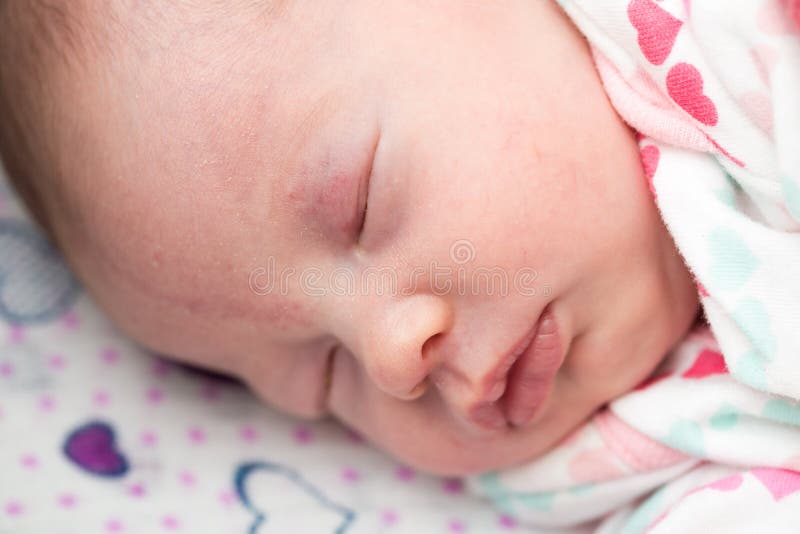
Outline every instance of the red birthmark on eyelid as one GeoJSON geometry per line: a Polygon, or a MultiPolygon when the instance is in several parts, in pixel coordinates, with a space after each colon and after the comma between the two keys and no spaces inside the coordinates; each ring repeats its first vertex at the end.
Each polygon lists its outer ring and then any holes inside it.
{"type": "Polygon", "coordinates": [[[331,229],[338,232],[345,232],[349,230],[357,216],[357,204],[358,186],[349,172],[324,167],[320,169],[302,173],[295,183],[291,184],[286,194],[286,199],[300,222],[314,227],[331,229]]]}
{"type": "Polygon", "coordinates": [[[345,172],[337,172],[327,178],[319,196],[319,204],[322,210],[322,215],[333,224],[337,230],[348,231],[357,217],[357,200],[358,187],[354,185],[351,176],[345,172]]]}

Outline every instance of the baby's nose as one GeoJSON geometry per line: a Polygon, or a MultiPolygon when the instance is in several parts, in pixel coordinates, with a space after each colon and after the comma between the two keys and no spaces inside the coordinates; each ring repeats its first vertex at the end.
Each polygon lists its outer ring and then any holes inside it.
{"type": "Polygon", "coordinates": [[[371,320],[366,321],[365,330],[361,334],[361,357],[365,368],[371,380],[384,392],[403,400],[412,400],[424,394],[428,384],[428,377],[433,370],[442,363],[444,356],[437,346],[437,340],[452,326],[452,313],[450,305],[443,299],[434,295],[415,295],[408,297],[401,297],[380,303],[371,320]]]}

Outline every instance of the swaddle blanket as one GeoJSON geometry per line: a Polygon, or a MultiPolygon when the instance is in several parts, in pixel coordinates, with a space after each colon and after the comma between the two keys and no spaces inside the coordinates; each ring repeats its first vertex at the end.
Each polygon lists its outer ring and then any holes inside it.
{"type": "Polygon", "coordinates": [[[472,486],[515,515],[533,524],[562,525],[591,521],[600,532],[755,532],[797,532],[800,512],[800,320],[800,3],[786,0],[629,0],[560,0],[561,5],[588,39],[608,96],[620,115],[639,132],[643,166],[660,212],[695,279],[709,327],[699,327],[671,353],[649,383],[617,399],[547,455],[529,464],[472,479],[472,486]]]}
{"type": "Polygon", "coordinates": [[[280,415],[261,403],[239,383],[177,365],[141,349],[114,329],[82,291],[60,258],[30,222],[6,187],[0,167],[0,534],[220,534],[507,533],[543,532],[523,525],[467,492],[460,479],[427,477],[375,450],[357,436],[331,421],[303,422],[280,415]]]}

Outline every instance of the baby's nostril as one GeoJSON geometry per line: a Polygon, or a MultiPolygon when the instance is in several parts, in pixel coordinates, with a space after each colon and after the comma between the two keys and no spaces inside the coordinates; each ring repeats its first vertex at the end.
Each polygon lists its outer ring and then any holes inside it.
{"type": "Polygon", "coordinates": [[[442,335],[440,332],[429,337],[423,344],[421,348],[421,358],[424,360],[428,360],[430,351],[434,350],[435,345],[440,339],[442,335]]]}

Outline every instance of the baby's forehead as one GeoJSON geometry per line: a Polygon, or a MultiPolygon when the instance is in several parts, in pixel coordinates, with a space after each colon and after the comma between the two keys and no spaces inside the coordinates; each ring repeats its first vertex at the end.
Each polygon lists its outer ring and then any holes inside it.
{"type": "MultiPolygon", "coordinates": [[[[108,20],[108,29],[121,22],[118,37],[114,54],[82,57],[92,76],[66,75],[57,86],[63,103],[56,121],[59,125],[55,183],[46,185],[49,213],[69,254],[104,251],[88,261],[117,261],[106,271],[134,278],[131,284],[150,285],[152,296],[188,309],[219,304],[220,312],[250,313],[271,324],[302,324],[305,310],[297,301],[277,295],[261,296],[234,290],[235,298],[206,290],[207,298],[197,293],[203,289],[187,283],[208,261],[218,261],[240,270],[241,285],[247,292],[247,273],[265,264],[269,253],[284,258],[299,245],[280,238],[286,234],[286,199],[304,189],[286,177],[313,173],[302,170],[304,152],[332,108],[314,104],[318,99],[280,86],[271,70],[274,62],[266,61],[255,49],[231,62],[230,37],[214,40],[216,29],[198,38],[211,57],[201,62],[189,39],[155,54],[171,31],[166,26],[180,22],[167,18],[151,30],[153,51],[131,43],[139,24],[123,17],[118,21],[108,20]],[[160,277],[180,279],[194,294],[164,291],[163,284],[146,273],[160,262],[160,277]]],[[[254,21],[269,15],[274,20],[294,2],[278,0],[267,2],[214,2],[203,8],[194,23],[212,21],[211,9],[243,10],[236,15],[254,21]]],[[[128,4],[143,21],[165,6],[146,1],[128,4]]],[[[90,42],[92,26],[69,17],[63,20],[90,42]]],[[[91,3],[64,4],[73,16],[79,7],[91,8],[91,3]]],[[[230,282],[215,280],[220,288],[230,282]]]]}

